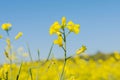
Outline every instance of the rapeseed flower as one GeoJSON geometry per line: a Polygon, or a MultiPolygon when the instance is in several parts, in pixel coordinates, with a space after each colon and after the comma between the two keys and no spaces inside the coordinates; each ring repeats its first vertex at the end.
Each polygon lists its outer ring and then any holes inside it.
{"type": "Polygon", "coordinates": [[[60,31],[61,26],[60,25],[58,21],[54,22],[50,28],[49,33],[51,35],[55,34],[60,31]]]}
{"type": "Polygon", "coordinates": [[[67,27],[70,31],[71,32],[75,32],[73,33],[78,34],[80,32],[79,27],[80,29],[80,25],[79,24],[75,24],[71,21],[69,21],[67,25],[69,25],[67,27]]]}
{"type": "Polygon", "coordinates": [[[15,40],[18,40],[23,34],[24,33],[20,32],[15,36],[15,40]]]}
{"type": "Polygon", "coordinates": [[[60,46],[61,48],[63,45],[63,41],[62,36],[58,36],[58,39],[54,40],[54,44],[56,44],[60,46]]]}
{"type": "Polygon", "coordinates": [[[70,22],[69,20],[67,28],[72,32],[74,28],[74,24],[71,20],[70,22]]]}
{"type": "Polygon", "coordinates": [[[62,17],[62,27],[63,29],[66,25],[66,17],[62,17]]]}
{"type": "Polygon", "coordinates": [[[1,28],[6,31],[9,31],[11,28],[12,24],[8,23],[3,23],[5,24],[2,24],[1,28]]]}
{"type": "Polygon", "coordinates": [[[76,51],[76,55],[77,53],[78,55],[86,51],[87,50],[86,46],[82,45],[82,47],[76,51]]]}

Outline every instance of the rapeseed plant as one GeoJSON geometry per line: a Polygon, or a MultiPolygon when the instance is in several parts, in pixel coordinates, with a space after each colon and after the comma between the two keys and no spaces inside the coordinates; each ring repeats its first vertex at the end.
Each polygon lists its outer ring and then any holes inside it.
{"type": "MultiPolygon", "coordinates": [[[[12,28],[12,24],[10,23],[4,23],[4,25],[3,23],[1,27],[3,31],[4,30],[7,34],[7,37],[5,38],[4,36],[6,42],[6,47],[4,51],[5,57],[9,60],[10,68],[10,72],[9,70],[10,74],[10,78],[9,79],[12,80],[12,68],[13,60],[17,59],[15,58],[17,57],[13,54],[15,54],[12,48],[12,41],[11,43],[9,32],[12,28]]],[[[19,39],[23,34],[24,33],[20,32],[15,36],[15,40],[19,39]]],[[[2,35],[0,35],[0,39],[4,38],[3,37],[2,35]]],[[[6,80],[8,80],[8,76],[7,76],[6,80]]]]}
{"type": "MultiPolygon", "coordinates": [[[[63,49],[64,53],[64,63],[62,71],[60,76],[60,80],[63,80],[63,76],[65,71],[66,63],[68,58],[67,57],[67,48],[66,44],[67,40],[67,36],[72,32],[75,32],[73,33],[78,34],[80,31],[80,25],[78,24],[76,24],[71,21],[70,20],[67,24],[66,19],[66,17],[62,17],[61,21],[62,23],[61,24],[57,21],[54,22],[51,26],[49,30],[49,34],[51,35],[56,34],[58,38],[59,39],[54,40],[53,43],[57,45],[59,45],[59,47],[61,47],[63,49]],[[68,32],[65,30],[68,29],[68,32]]],[[[77,54],[83,53],[87,48],[84,46],[83,45],[81,49],[78,50],[80,51],[77,51],[77,54]]]]}

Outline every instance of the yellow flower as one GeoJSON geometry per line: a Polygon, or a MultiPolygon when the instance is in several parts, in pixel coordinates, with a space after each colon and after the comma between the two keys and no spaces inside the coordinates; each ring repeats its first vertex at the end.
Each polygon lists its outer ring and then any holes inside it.
{"type": "Polygon", "coordinates": [[[73,32],[74,27],[74,23],[71,21],[69,21],[68,24],[67,28],[72,32],[73,32]]]}
{"type": "Polygon", "coordinates": [[[0,39],[4,38],[2,37],[4,36],[0,35],[0,39]]]}
{"type": "Polygon", "coordinates": [[[5,24],[2,24],[1,28],[6,31],[9,31],[11,28],[12,24],[8,23],[3,23],[5,24]]]}
{"type": "Polygon", "coordinates": [[[63,45],[63,41],[62,36],[58,36],[58,39],[54,40],[54,44],[56,44],[60,46],[61,48],[63,45]]]}
{"type": "Polygon", "coordinates": [[[61,26],[60,25],[58,21],[54,22],[50,28],[49,33],[50,35],[55,34],[60,31],[61,26]]]}
{"type": "Polygon", "coordinates": [[[78,55],[84,52],[86,51],[84,50],[87,50],[86,46],[82,45],[82,47],[76,51],[76,55],[77,53],[78,55]]]}
{"type": "Polygon", "coordinates": [[[62,17],[62,27],[64,28],[66,24],[66,17],[62,17]]]}
{"type": "Polygon", "coordinates": [[[69,21],[68,24],[67,28],[72,32],[75,32],[73,33],[78,34],[80,32],[79,27],[80,29],[80,25],[79,24],[75,24],[71,21],[69,21]]]}
{"type": "Polygon", "coordinates": [[[15,36],[15,40],[18,40],[23,34],[24,33],[20,32],[15,36]]]}
{"type": "Polygon", "coordinates": [[[79,27],[80,29],[80,25],[79,24],[75,24],[74,29],[73,33],[74,32],[76,34],[78,34],[80,31],[79,27]]]}

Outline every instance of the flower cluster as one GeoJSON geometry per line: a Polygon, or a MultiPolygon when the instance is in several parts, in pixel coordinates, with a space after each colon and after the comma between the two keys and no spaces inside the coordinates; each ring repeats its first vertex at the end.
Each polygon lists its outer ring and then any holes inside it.
{"type": "Polygon", "coordinates": [[[80,31],[80,25],[78,24],[73,23],[75,22],[69,21],[67,24],[66,20],[66,17],[62,17],[62,22],[61,20],[62,23],[61,24],[57,21],[54,22],[51,26],[49,32],[50,35],[56,34],[58,37],[58,39],[54,40],[54,44],[56,44],[60,46],[61,48],[63,45],[63,37],[66,36],[68,36],[63,34],[65,30],[65,28],[69,30],[68,33],[68,34],[72,32],[75,32],[73,33],[78,34],[80,31]]]}

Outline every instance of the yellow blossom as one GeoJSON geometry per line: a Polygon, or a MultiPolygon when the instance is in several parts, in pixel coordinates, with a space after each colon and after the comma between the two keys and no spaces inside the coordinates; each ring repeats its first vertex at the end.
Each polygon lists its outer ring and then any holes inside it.
{"type": "Polygon", "coordinates": [[[15,40],[18,40],[23,34],[24,33],[20,32],[15,36],[15,40]]]}
{"type": "Polygon", "coordinates": [[[72,32],[74,27],[74,23],[71,21],[69,21],[68,24],[67,28],[72,32]]]}
{"type": "Polygon", "coordinates": [[[60,31],[61,26],[60,25],[58,21],[54,22],[50,28],[49,33],[50,35],[55,34],[60,31]]]}
{"type": "Polygon", "coordinates": [[[82,45],[82,47],[76,51],[76,55],[77,53],[78,55],[84,52],[86,51],[84,50],[87,50],[86,46],[82,45]]]}
{"type": "Polygon", "coordinates": [[[75,32],[73,33],[78,34],[80,32],[79,27],[80,29],[80,25],[79,24],[75,24],[71,21],[69,21],[68,24],[67,28],[72,32],[75,32]]]}
{"type": "Polygon", "coordinates": [[[3,23],[5,24],[2,24],[1,28],[6,31],[9,31],[12,25],[13,24],[7,23],[3,23]]]}
{"type": "Polygon", "coordinates": [[[62,17],[62,27],[64,28],[66,24],[66,17],[62,17]]]}
{"type": "Polygon", "coordinates": [[[74,29],[73,33],[74,32],[76,34],[78,34],[80,31],[79,27],[80,29],[80,25],[79,24],[75,24],[74,29]]]}
{"type": "Polygon", "coordinates": [[[58,39],[54,40],[54,44],[56,44],[60,46],[61,48],[63,45],[63,41],[62,36],[58,36],[58,39]]]}

